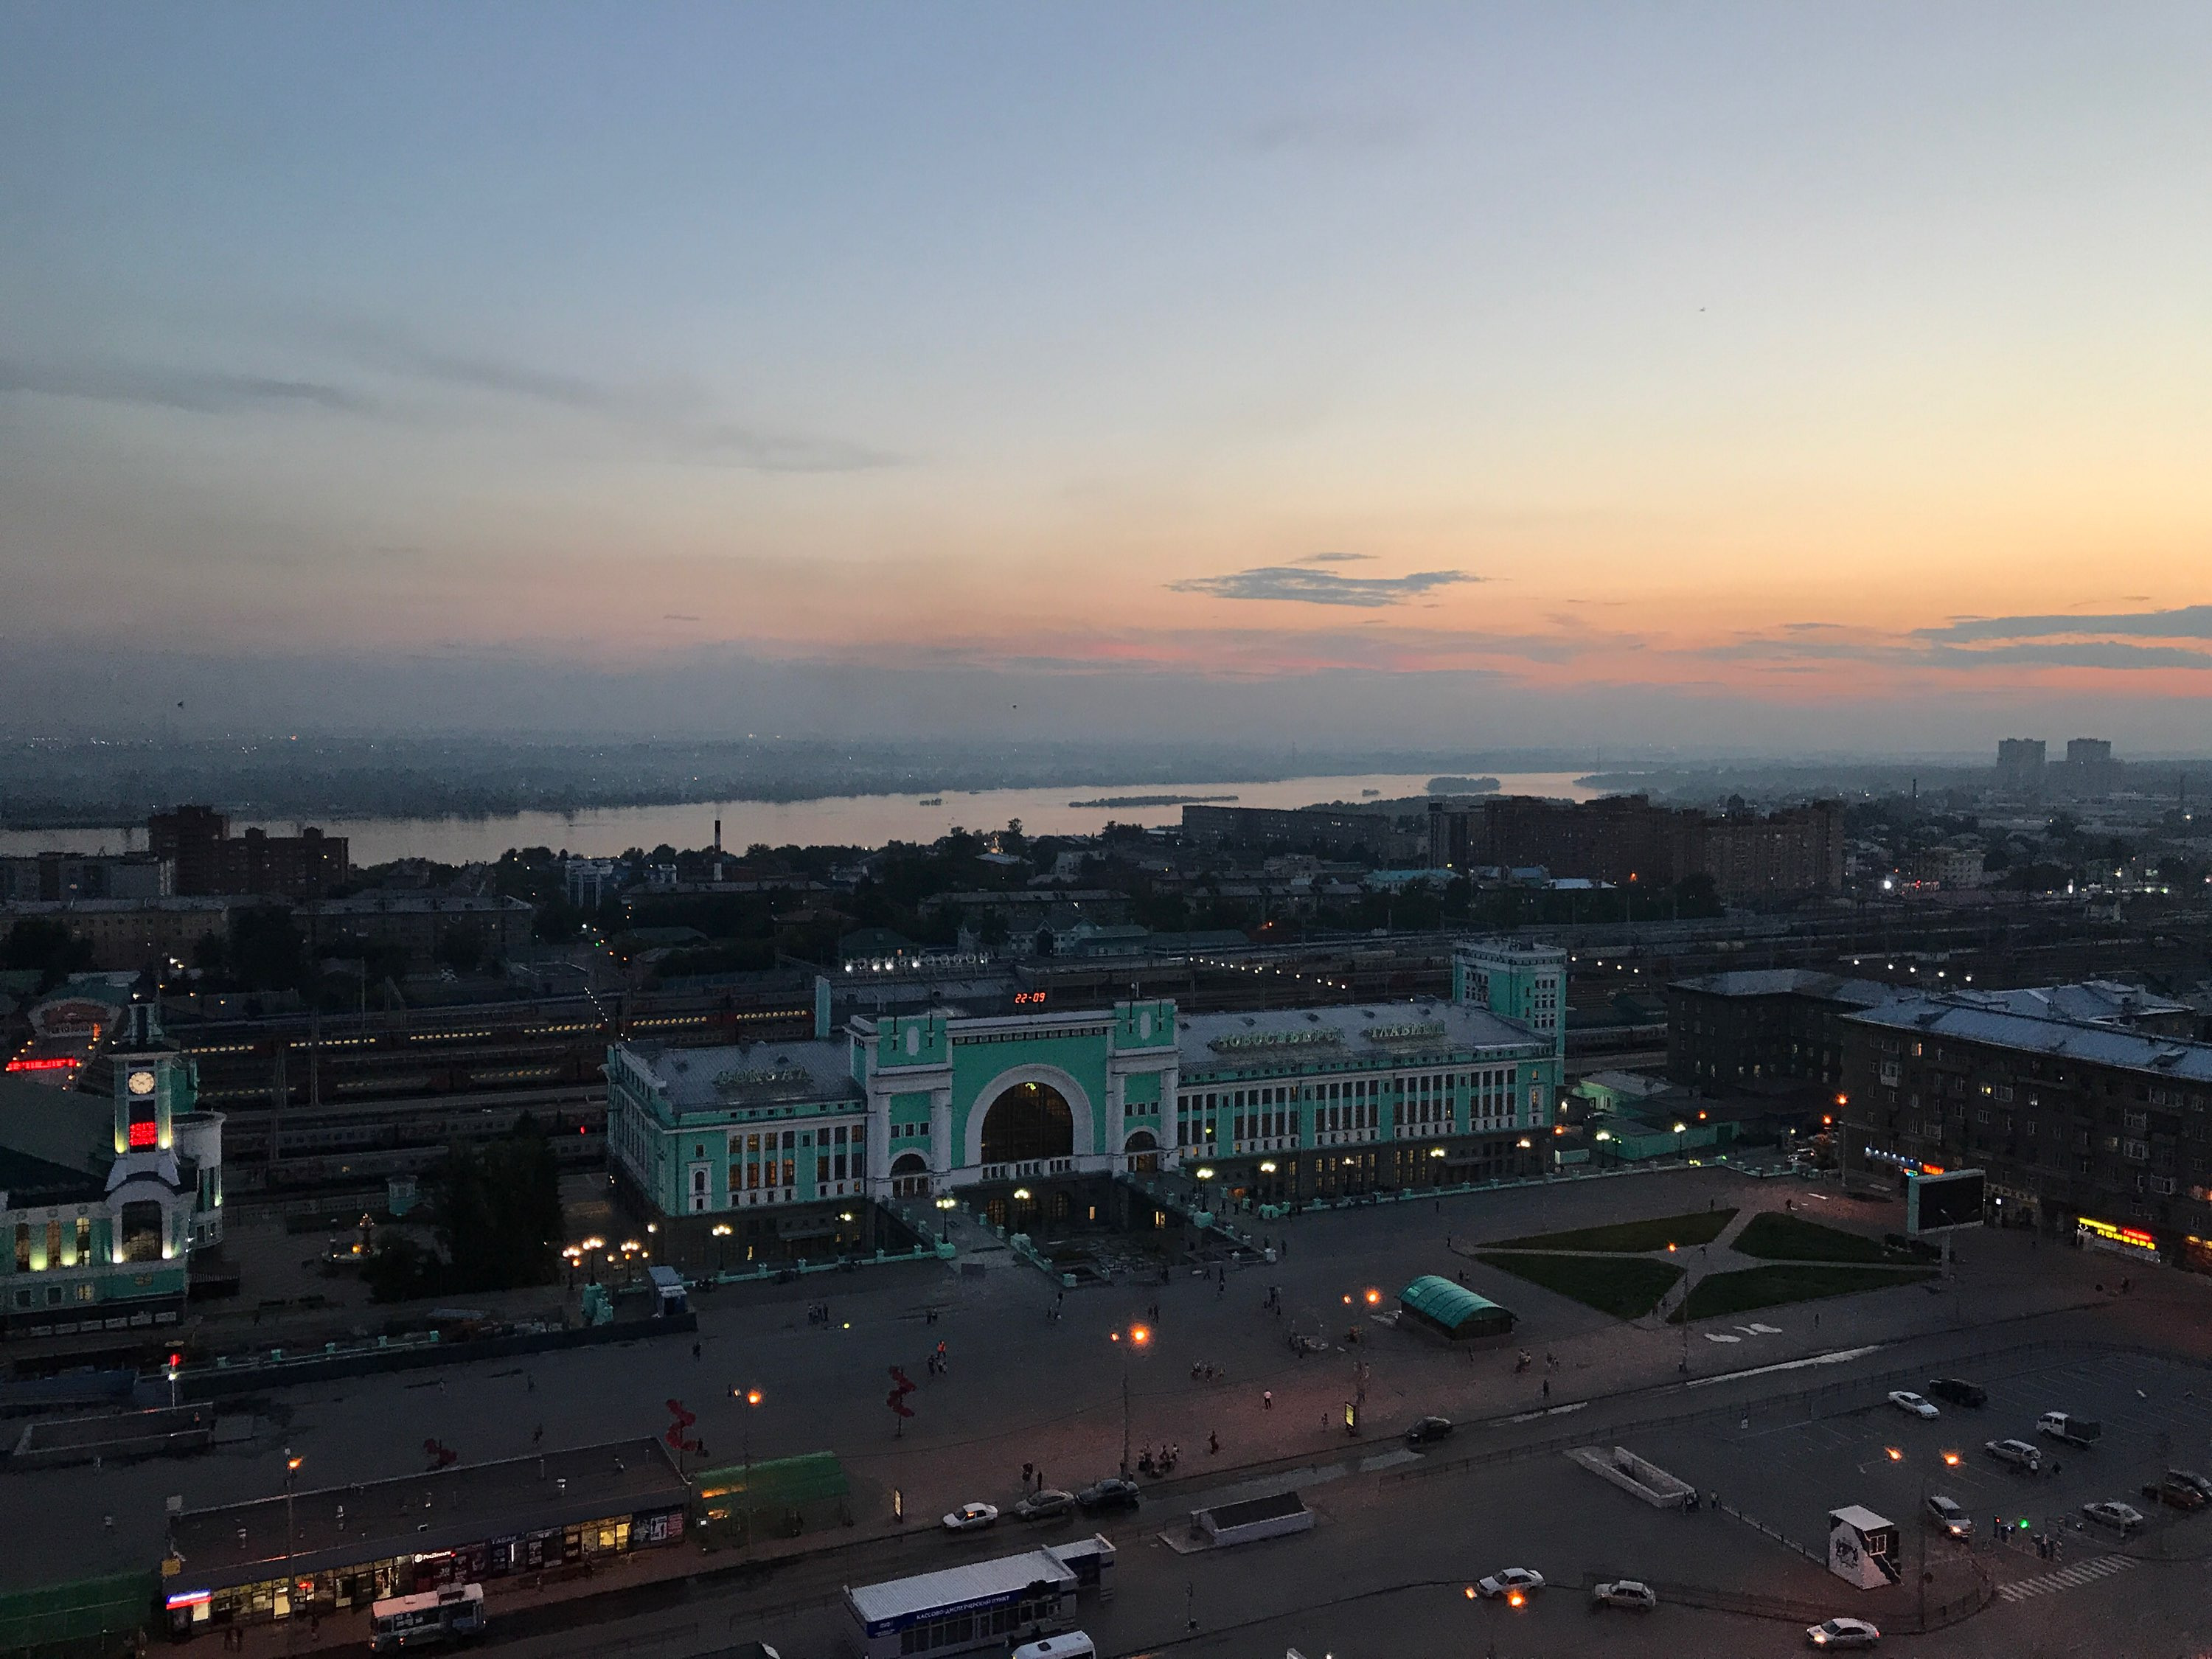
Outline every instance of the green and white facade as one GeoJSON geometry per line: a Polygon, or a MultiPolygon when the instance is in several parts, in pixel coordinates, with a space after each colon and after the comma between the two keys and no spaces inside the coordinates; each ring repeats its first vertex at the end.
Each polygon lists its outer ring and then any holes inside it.
{"type": "Polygon", "coordinates": [[[128,1007],[106,1052],[114,1075],[111,1097],[25,1085],[0,1091],[0,1237],[9,1246],[0,1256],[0,1328],[11,1335],[55,1336],[174,1322],[187,1295],[190,1255],[222,1239],[222,1115],[198,1109],[196,1073],[191,1062],[165,1041],[152,1006],[136,1002],[128,1007]]]}
{"type": "Polygon", "coordinates": [[[972,1017],[952,1011],[851,1018],[839,1035],[786,1044],[690,1049],[629,1042],[610,1052],[610,1146],[618,1182],[632,1202],[667,1224],[685,1260],[738,1264],[785,1254],[830,1255],[869,1240],[868,1200],[961,1194],[997,1215],[1012,1201],[1042,1206],[1047,1219],[1072,1212],[1077,1194],[1127,1171],[1181,1169],[1233,1195],[1273,1201],[1484,1178],[1536,1169],[1559,1096],[1565,954],[1544,948],[1476,942],[1462,947],[1452,1000],[1185,1016],[1169,1000],[1132,1000],[1100,1010],[972,1017]]]}

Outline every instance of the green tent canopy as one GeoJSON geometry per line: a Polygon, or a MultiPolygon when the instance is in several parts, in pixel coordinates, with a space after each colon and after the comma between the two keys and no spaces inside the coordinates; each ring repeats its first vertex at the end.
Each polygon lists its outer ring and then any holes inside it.
{"type": "Polygon", "coordinates": [[[1402,1320],[1455,1341],[1510,1334],[1516,1322],[1515,1314],[1452,1281],[1436,1275],[1425,1275],[1413,1281],[1400,1292],[1402,1320]]]}

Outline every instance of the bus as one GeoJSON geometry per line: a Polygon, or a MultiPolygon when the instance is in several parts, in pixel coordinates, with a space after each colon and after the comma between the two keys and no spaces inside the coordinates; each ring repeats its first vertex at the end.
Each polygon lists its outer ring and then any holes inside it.
{"type": "Polygon", "coordinates": [[[878,1584],[845,1589],[843,1599],[859,1659],[908,1659],[912,1656],[949,1656],[988,1649],[1002,1653],[1013,1645],[1071,1631],[1075,1624],[1078,1575],[1049,1550],[1041,1548],[1026,1553],[983,1561],[878,1584]]]}
{"type": "Polygon", "coordinates": [[[476,1637],[483,1631],[483,1585],[473,1583],[428,1592],[379,1600],[372,1604],[371,1650],[374,1654],[476,1637]]]}

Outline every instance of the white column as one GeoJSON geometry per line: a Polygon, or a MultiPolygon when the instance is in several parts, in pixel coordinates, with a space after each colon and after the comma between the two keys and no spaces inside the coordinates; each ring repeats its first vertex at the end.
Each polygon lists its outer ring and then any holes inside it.
{"type": "Polygon", "coordinates": [[[940,1184],[954,1168],[957,1160],[952,1145],[951,1095],[949,1087],[933,1091],[931,1097],[931,1116],[932,1168],[940,1184]]]}
{"type": "Polygon", "coordinates": [[[872,1087],[868,1091],[866,1131],[868,1190],[872,1193],[887,1193],[890,1161],[889,1096],[872,1087]]]}
{"type": "Polygon", "coordinates": [[[1124,1168],[1123,1150],[1126,1139],[1125,1121],[1126,1077],[1121,1071],[1109,1069],[1106,1086],[1105,1152],[1112,1161],[1108,1167],[1115,1169],[1124,1168]]]}

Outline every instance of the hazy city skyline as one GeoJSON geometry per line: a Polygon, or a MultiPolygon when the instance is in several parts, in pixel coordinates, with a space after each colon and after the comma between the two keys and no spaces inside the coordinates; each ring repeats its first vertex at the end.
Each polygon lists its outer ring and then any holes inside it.
{"type": "Polygon", "coordinates": [[[0,18],[0,286],[9,296],[0,351],[0,684],[15,730],[395,726],[1227,739],[1980,750],[2002,735],[2111,736],[2126,750],[2199,748],[2212,678],[2211,490],[2201,459],[2212,21],[2200,8],[1176,9],[438,11],[193,11],[23,5],[0,18]]]}

